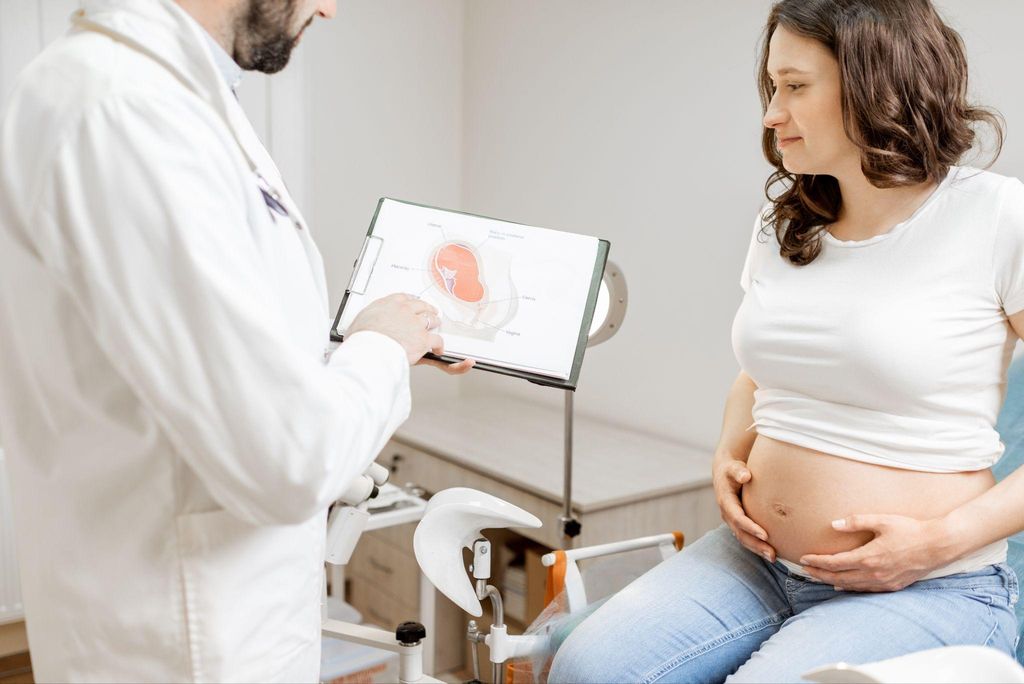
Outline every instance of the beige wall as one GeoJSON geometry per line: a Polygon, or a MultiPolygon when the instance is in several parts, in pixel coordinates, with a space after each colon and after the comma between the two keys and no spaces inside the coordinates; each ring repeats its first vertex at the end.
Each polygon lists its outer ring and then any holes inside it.
{"type": "MultiPolygon", "coordinates": [[[[307,213],[325,261],[333,308],[338,305],[379,198],[386,196],[457,208],[461,202],[462,177],[462,134],[463,0],[432,0],[423,3],[404,0],[345,0],[333,22],[318,22],[305,36],[301,47],[308,70],[310,171],[307,213]]],[[[458,382],[431,369],[414,369],[414,393],[425,400],[456,394],[458,382]]]]}
{"type": "MultiPolygon", "coordinates": [[[[467,210],[606,237],[612,241],[611,258],[622,267],[630,288],[630,306],[621,335],[588,352],[576,401],[577,411],[705,446],[710,452],[717,441],[725,395],[738,369],[730,344],[731,321],[742,296],[737,280],[768,169],[759,152],[760,110],[754,87],[755,48],[770,2],[701,0],[516,0],[473,0],[465,5],[464,206],[467,210]]],[[[1024,176],[1024,95],[1017,72],[1024,59],[1024,47],[1015,34],[1024,21],[1024,4],[1013,0],[952,0],[942,3],[952,23],[963,31],[970,55],[974,91],[1006,115],[1011,133],[997,171],[1024,176]]],[[[465,380],[464,392],[475,394],[509,393],[557,405],[560,399],[553,391],[482,374],[465,380]]]]}
{"type": "MultiPolygon", "coordinates": [[[[736,370],[729,341],[731,317],[740,300],[739,270],[767,167],[758,158],[758,103],[752,85],[755,44],[767,2],[572,0],[556,3],[528,0],[513,3],[485,0],[466,5],[466,105],[464,202],[467,210],[604,237],[612,242],[610,258],[622,268],[629,286],[629,309],[622,331],[612,340],[588,351],[576,399],[577,412],[708,446],[717,434],[722,402],[736,370]]],[[[467,393],[507,392],[557,405],[561,399],[556,392],[482,375],[466,382],[467,393]]]]}
{"type": "MultiPolygon", "coordinates": [[[[630,309],[621,335],[588,353],[577,398],[577,411],[710,447],[716,442],[722,403],[736,368],[729,340],[731,320],[741,294],[736,281],[767,169],[758,152],[759,112],[753,82],[756,43],[770,0],[559,0],[345,0],[335,21],[316,22],[286,73],[268,79],[250,74],[243,86],[242,99],[307,211],[325,259],[333,304],[337,304],[378,196],[389,195],[607,237],[631,287],[630,309]]],[[[939,0],[938,4],[966,38],[972,69],[972,91],[1005,114],[1011,134],[996,171],[1024,176],[1024,90],[1019,88],[1017,71],[1024,58],[1017,27],[1024,25],[1024,4],[1016,0],[939,0]]],[[[21,62],[57,32],[74,0],[0,0],[0,24],[33,23],[33,32],[16,31],[0,42],[0,92],[21,62]]],[[[418,368],[414,380],[418,398],[507,393],[554,405],[561,399],[554,391],[482,372],[457,381],[418,368]]]]}

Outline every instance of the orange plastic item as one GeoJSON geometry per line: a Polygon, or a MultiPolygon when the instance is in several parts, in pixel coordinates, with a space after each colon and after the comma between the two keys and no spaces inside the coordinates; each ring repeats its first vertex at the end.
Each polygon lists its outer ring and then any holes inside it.
{"type": "Polygon", "coordinates": [[[546,605],[551,603],[557,595],[563,591],[565,586],[565,578],[567,567],[567,558],[564,550],[557,550],[554,552],[555,558],[555,563],[548,568],[548,572],[545,595],[544,601],[546,605]]]}

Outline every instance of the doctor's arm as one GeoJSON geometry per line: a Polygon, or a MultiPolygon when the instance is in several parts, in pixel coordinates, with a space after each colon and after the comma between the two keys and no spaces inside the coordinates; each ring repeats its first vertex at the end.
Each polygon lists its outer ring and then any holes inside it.
{"type": "MultiPolygon", "coordinates": [[[[809,555],[799,561],[812,576],[841,588],[865,591],[893,591],[909,585],[932,570],[950,563],[978,549],[1024,530],[1024,468],[1019,468],[983,494],[965,503],[941,518],[932,520],[918,520],[904,516],[884,515],[855,515],[832,523],[835,529],[848,532],[871,531],[877,535],[871,542],[847,552],[827,556],[809,555]]],[[[1024,310],[1008,317],[1011,326],[1019,338],[1024,338],[1024,310]]]]}
{"type": "MultiPolygon", "coordinates": [[[[146,96],[118,95],[97,104],[59,146],[50,175],[41,182],[32,235],[41,258],[69,290],[96,340],[181,457],[224,508],[241,519],[264,524],[299,523],[324,510],[371,461],[409,413],[409,360],[403,347],[385,335],[370,330],[353,334],[327,361],[290,337],[276,276],[264,271],[255,232],[267,226],[250,226],[247,216],[248,177],[239,173],[240,154],[224,143],[230,133],[202,102],[155,93],[146,96]]],[[[323,341],[327,344],[327,315],[325,311],[323,341]]]]}

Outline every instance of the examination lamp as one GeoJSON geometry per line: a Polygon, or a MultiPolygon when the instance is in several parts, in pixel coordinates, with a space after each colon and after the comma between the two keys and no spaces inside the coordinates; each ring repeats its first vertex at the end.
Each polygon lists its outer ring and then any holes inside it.
{"type": "MultiPolygon", "coordinates": [[[[624,319],[628,300],[626,281],[620,267],[608,260],[602,278],[587,341],[588,348],[607,341],[619,330],[624,319]]],[[[564,432],[564,474],[563,513],[559,518],[562,535],[563,547],[568,548],[572,546],[572,540],[581,532],[581,524],[572,515],[572,477],[574,392],[567,389],[565,393],[564,432]]]]}

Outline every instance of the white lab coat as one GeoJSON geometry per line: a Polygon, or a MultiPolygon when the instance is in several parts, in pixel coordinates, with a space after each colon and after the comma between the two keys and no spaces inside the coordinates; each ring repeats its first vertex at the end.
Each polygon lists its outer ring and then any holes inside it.
{"type": "Polygon", "coordinates": [[[29,642],[38,681],[315,681],[318,675],[325,509],[378,452],[409,411],[408,365],[400,345],[379,333],[356,333],[330,356],[327,352],[330,313],[321,258],[275,167],[215,67],[199,25],[170,0],[87,0],[70,33],[50,47],[21,74],[0,128],[0,427],[12,480],[29,642]],[[276,191],[298,225],[269,211],[257,185],[257,173],[276,191]]]}

